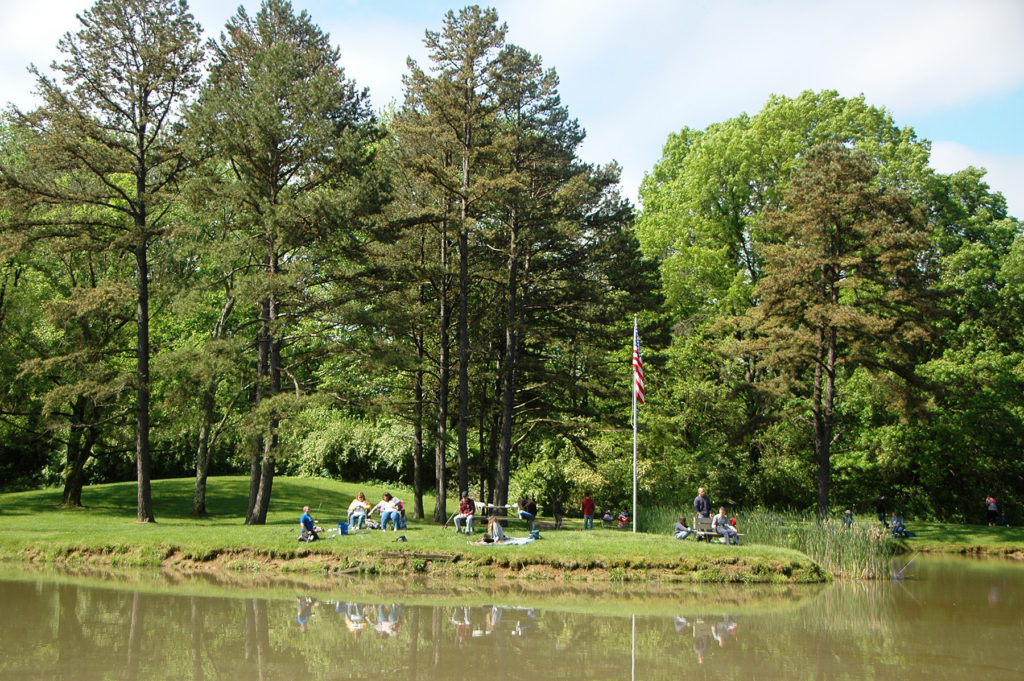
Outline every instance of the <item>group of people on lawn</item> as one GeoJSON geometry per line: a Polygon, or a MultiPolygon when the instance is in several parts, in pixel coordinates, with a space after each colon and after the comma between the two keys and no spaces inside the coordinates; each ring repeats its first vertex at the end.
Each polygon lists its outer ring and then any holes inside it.
{"type": "MultiPolygon", "coordinates": [[[[739,534],[736,528],[736,519],[728,516],[725,507],[721,506],[717,515],[711,516],[712,507],[705,488],[700,487],[693,503],[693,508],[697,518],[711,518],[712,531],[719,535],[721,543],[727,544],[738,545],[739,541],[739,534]]],[[[697,531],[689,526],[685,515],[679,518],[675,526],[673,535],[677,539],[685,539],[697,531]]]]}
{"type": "MultiPolygon", "coordinates": [[[[380,513],[380,529],[385,532],[390,524],[394,532],[405,526],[405,509],[402,501],[385,492],[379,502],[372,507],[360,491],[348,507],[348,528],[363,529],[374,513],[380,513]]],[[[719,507],[718,515],[711,516],[712,507],[705,488],[700,487],[693,503],[695,518],[711,518],[711,528],[723,544],[738,545],[740,535],[736,528],[736,518],[728,516],[724,506],[719,507]]],[[[462,492],[458,512],[453,515],[456,531],[472,535],[477,506],[467,492],[462,492]]],[[[901,516],[894,512],[889,517],[887,497],[880,495],[877,506],[878,518],[884,527],[900,539],[914,536],[906,529],[901,516]]],[[[310,516],[310,506],[305,506],[300,521],[300,541],[315,541],[323,530],[310,516]]],[[[523,498],[515,505],[518,517],[526,521],[531,534],[538,509],[535,500],[523,498]]],[[[583,530],[592,530],[596,506],[589,493],[585,493],[580,506],[584,521],[583,530]]],[[[493,515],[489,517],[484,542],[506,540],[499,518],[493,515]]],[[[985,501],[989,525],[1008,525],[1004,511],[1000,519],[995,499],[990,495],[985,501]]],[[[679,517],[672,534],[677,539],[685,539],[697,533],[696,528],[691,528],[685,515],[679,517]]],[[[556,498],[551,507],[557,530],[561,527],[564,512],[561,498],[556,498]]],[[[846,510],[842,517],[843,528],[852,528],[853,518],[851,510],[846,510]]]]}
{"type": "MultiPolygon", "coordinates": [[[[406,524],[404,503],[387,492],[383,493],[381,501],[372,507],[360,491],[348,507],[347,520],[349,529],[363,529],[374,513],[380,513],[380,529],[386,532],[389,523],[395,532],[406,524]]],[[[456,531],[472,535],[477,506],[466,492],[462,492],[458,512],[453,515],[456,531]]],[[[712,518],[712,528],[720,535],[723,543],[738,544],[738,534],[735,528],[735,518],[729,518],[725,512],[725,507],[721,507],[718,514],[712,518]]],[[[310,515],[310,507],[305,505],[300,521],[300,541],[316,541],[323,530],[310,515]]],[[[531,534],[538,509],[536,502],[531,499],[523,498],[515,505],[518,517],[526,521],[531,534]]],[[[505,539],[502,526],[497,516],[489,516],[485,537],[482,541],[499,542],[505,539]]],[[[585,530],[592,530],[596,507],[588,492],[581,502],[585,530]]],[[[703,486],[694,501],[694,509],[698,517],[710,517],[711,505],[703,486]]],[[[681,517],[675,526],[674,536],[678,539],[684,539],[695,531],[687,526],[686,517],[681,517]]],[[[556,530],[561,526],[564,512],[562,502],[559,497],[553,504],[556,530]]]]}
{"type": "MultiPolygon", "coordinates": [[[[359,492],[348,507],[347,518],[348,527],[354,529],[361,529],[367,526],[368,521],[374,513],[379,513],[381,530],[385,532],[390,524],[394,532],[405,526],[405,509],[403,501],[395,497],[388,492],[383,493],[381,500],[372,508],[366,499],[364,493],[359,492]]],[[[304,506],[302,515],[300,519],[300,531],[299,540],[308,542],[318,540],[319,534],[323,530],[310,515],[310,506],[304,506]]]]}

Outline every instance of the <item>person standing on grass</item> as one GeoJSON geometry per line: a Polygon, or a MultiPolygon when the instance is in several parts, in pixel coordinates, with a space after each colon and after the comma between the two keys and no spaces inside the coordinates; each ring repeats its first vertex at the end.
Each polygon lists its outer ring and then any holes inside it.
{"type": "Polygon", "coordinates": [[[888,523],[888,499],[883,495],[879,497],[876,507],[877,516],[881,524],[886,527],[888,523]]]}
{"type": "Polygon", "coordinates": [[[712,518],[712,527],[718,534],[722,536],[722,543],[738,545],[738,534],[735,528],[730,522],[729,517],[727,516],[725,507],[721,507],[718,514],[712,518]]]}
{"type": "Polygon", "coordinates": [[[303,507],[303,513],[300,519],[300,541],[312,542],[319,539],[314,520],[311,518],[310,509],[308,505],[303,507]]]}
{"type": "Polygon", "coordinates": [[[584,517],[584,530],[592,530],[595,511],[595,505],[588,492],[584,494],[581,505],[581,509],[584,517]]]}
{"type": "Polygon", "coordinates": [[[995,498],[990,494],[985,501],[987,513],[988,526],[994,526],[997,524],[999,517],[998,506],[995,498]]]}
{"type": "Polygon", "coordinates": [[[560,496],[557,496],[552,503],[552,512],[555,523],[555,530],[559,529],[562,525],[564,514],[564,509],[562,500],[560,496]]]}
{"type": "Polygon", "coordinates": [[[698,494],[693,503],[694,510],[697,516],[697,517],[706,518],[710,517],[711,513],[711,506],[710,501],[707,496],[705,488],[701,487],[698,490],[698,494]]]}

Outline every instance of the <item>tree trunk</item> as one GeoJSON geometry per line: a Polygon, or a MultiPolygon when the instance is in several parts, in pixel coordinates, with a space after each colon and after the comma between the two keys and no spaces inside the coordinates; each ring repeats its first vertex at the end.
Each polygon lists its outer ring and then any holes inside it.
{"type": "Polygon", "coordinates": [[[465,225],[465,208],[463,208],[463,225],[460,231],[459,240],[460,246],[458,318],[458,362],[459,366],[458,387],[459,396],[457,433],[458,437],[458,484],[460,492],[467,491],[469,486],[468,463],[468,444],[467,439],[469,392],[468,366],[469,360],[468,321],[468,289],[469,285],[468,266],[468,231],[465,225]]]}
{"type": "Polygon", "coordinates": [[[263,447],[263,438],[258,436],[252,444],[252,453],[250,457],[250,478],[248,504],[245,524],[248,525],[252,524],[255,517],[254,513],[261,480],[261,463],[263,447]]]}
{"type": "Polygon", "coordinates": [[[836,361],[836,331],[834,327],[820,327],[818,331],[818,359],[815,368],[812,408],[814,420],[814,449],[817,468],[817,513],[820,519],[827,517],[829,509],[831,470],[830,451],[834,426],[835,371],[836,361]]]}
{"type": "Polygon", "coordinates": [[[437,439],[435,453],[436,495],[434,518],[436,522],[442,523],[447,520],[446,499],[447,488],[446,469],[446,459],[449,371],[447,277],[448,263],[448,250],[446,233],[442,228],[441,241],[441,263],[442,275],[439,296],[439,354],[437,420],[437,439]]]}
{"type": "MultiPolygon", "coordinates": [[[[423,410],[424,404],[423,383],[424,371],[417,367],[414,378],[414,423],[413,481],[414,495],[414,503],[413,518],[421,521],[424,517],[423,500],[423,453],[424,449],[423,434],[423,410]]],[[[418,331],[417,340],[417,351],[419,362],[423,360],[423,352],[422,333],[418,331]]]]}
{"type": "MultiPolygon", "coordinates": [[[[417,292],[417,304],[416,327],[413,335],[416,351],[416,369],[414,375],[414,414],[413,418],[414,432],[413,473],[414,502],[413,515],[414,519],[420,520],[424,519],[423,497],[424,442],[423,437],[424,395],[423,383],[424,379],[424,363],[426,358],[425,345],[425,334],[423,326],[425,299],[425,285],[419,284],[417,292]]],[[[426,234],[421,230],[420,235],[419,251],[420,267],[426,266],[426,234]]]]}
{"type": "MultiPolygon", "coordinates": [[[[206,497],[206,486],[210,461],[209,449],[212,437],[211,432],[215,418],[216,394],[220,379],[213,379],[207,383],[201,398],[200,426],[196,460],[196,479],[192,511],[190,515],[194,517],[205,517],[207,514],[205,501],[206,497]]],[[[229,290],[214,329],[211,335],[211,339],[216,341],[224,337],[228,318],[234,306],[234,297],[229,290]]]]}
{"type": "MultiPolygon", "coordinates": [[[[150,398],[149,357],[150,352],[149,335],[149,316],[148,281],[149,277],[146,244],[142,243],[136,247],[137,325],[137,350],[136,425],[137,501],[137,522],[155,522],[151,496],[151,461],[149,432],[150,428],[149,412],[150,398]]],[[[145,228],[145,213],[136,217],[136,227],[141,230],[145,228]]]]}
{"type": "Polygon", "coordinates": [[[500,506],[508,503],[508,494],[510,471],[511,443],[513,425],[516,369],[518,361],[518,335],[516,329],[518,314],[518,254],[516,213],[513,209],[511,216],[508,270],[508,283],[507,304],[505,318],[505,353],[502,365],[501,431],[498,453],[496,480],[496,504],[500,506]]]}
{"type": "MultiPolygon", "coordinates": [[[[267,432],[264,439],[264,448],[260,478],[260,484],[254,511],[253,524],[262,525],[266,524],[275,472],[279,419],[276,415],[270,415],[268,422],[267,432]]],[[[281,391],[281,379],[280,342],[268,334],[271,340],[270,345],[270,383],[269,390],[272,395],[278,395],[281,391]]],[[[272,326],[279,316],[278,306],[276,298],[272,294],[268,300],[269,321],[272,326]]],[[[275,257],[274,262],[274,272],[278,271],[275,257]]]]}
{"type": "MultiPolygon", "coordinates": [[[[467,429],[468,424],[469,384],[468,371],[469,356],[468,315],[469,280],[468,263],[468,222],[469,218],[468,209],[470,173],[469,168],[469,158],[472,147],[472,124],[467,120],[464,124],[464,144],[462,152],[462,165],[459,244],[460,259],[459,268],[458,351],[459,355],[458,469],[459,494],[469,489],[467,429]]],[[[467,102],[472,100],[472,87],[468,84],[467,102]]]]}
{"type": "MultiPolygon", "coordinates": [[[[261,303],[261,320],[257,338],[257,376],[254,400],[254,406],[259,406],[268,390],[266,383],[269,374],[270,352],[269,309],[270,305],[268,296],[261,303]]],[[[258,524],[258,501],[262,483],[263,457],[266,449],[265,436],[261,435],[256,442],[250,460],[250,480],[248,509],[245,525],[258,524]]]]}
{"type": "Polygon", "coordinates": [[[214,417],[216,382],[211,382],[204,390],[201,400],[200,421],[196,459],[196,475],[192,508],[190,516],[195,517],[205,517],[207,513],[205,499],[210,457],[209,452],[210,433],[214,417]]]}
{"type": "Polygon", "coordinates": [[[63,507],[82,507],[81,495],[84,484],[84,466],[90,457],[92,445],[97,435],[88,436],[86,422],[87,401],[82,397],[77,397],[71,408],[72,418],[67,447],[67,460],[64,476],[65,483],[61,503],[63,507]]]}

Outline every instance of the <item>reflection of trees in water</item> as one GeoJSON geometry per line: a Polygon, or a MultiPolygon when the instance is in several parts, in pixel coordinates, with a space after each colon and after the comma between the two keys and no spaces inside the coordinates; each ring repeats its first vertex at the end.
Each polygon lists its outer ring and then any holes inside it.
{"type": "MultiPolygon", "coordinates": [[[[227,678],[309,680],[355,678],[429,679],[472,676],[492,681],[572,677],[629,679],[633,640],[628,605],[614,615],[519,608],[511,601],[472,605],[403,606],[398,602],[309,601],[305,632],[297,624],[297,612],[307,600],[230,599],[138,593],[65,585],[0,583],[0,599],[7,611],[25,615],[0,621],[0,641],[6,654],[0,656],[0,678],[46,678],[85,681],[102,678],[177,679],[227,678]],[[348,620],[363,620],[362,635],[352,636],[348,620]]],[[[713,606],[701,610],[681,599],[678,616],[636,615],[637,677],[648,681],[697,675],[724,680],[750,678],[751,669],[766,678],[806,677],[844,680],[878,678],[907,664],[907,647],[938,654],[923,641],[922,630],[937,642],[962,638],[997,617],[1005,618],[1003,629],[986,629],[1008,656],[1019,642],[1020,579],[1003,573],[978,571],[955,582],[909,578],[903,583],[853,582],[806,590],[807,602],[772,611],[713,606]],[[934,601],[961,603],[955,614],[936,609],[934,601]],[[956,588],[955,599],[945,591],[956,588]]],[[[974,642],[972,651],[955,653],[984,661],[993,649],[974,642]]],[[[718,590],[741,592],[741,586],[717,585],[718,590]]],[[[940,671],[927,678],[949,678],[940,671]]]]}
{"type": "Polygon", "coordinates": [[[57,589],[58,606],[59,610],[57,634],[58,640],[64,642],[57,649],[57,679],[74,679],[82,659],[74,653],[83,646],[83,637],[82,626],[77,614],[78,598],[78,587],[74,585],[60,585],[57,589]]]}
{"type": "Polygon", "coordinates": [[[125,666],[125,678],[129,681],[133,681],[138,678],[138,669],[140,661],[140,651],[144,634],[145,601],[141,592],[135,592],[132,598],[131,615],[130,620],[126,661],[125,666]]]}

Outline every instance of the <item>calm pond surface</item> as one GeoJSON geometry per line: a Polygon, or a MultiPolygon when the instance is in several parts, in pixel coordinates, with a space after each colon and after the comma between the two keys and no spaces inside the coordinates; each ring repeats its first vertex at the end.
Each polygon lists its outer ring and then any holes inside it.
{"type": "Polygon", "coordinates": [[[904,681],[979,678],[987,681],[1024,678],[1024,565],[1001,562],[919,560],[913,561],[899,579],[768,591],[733,585],[702,587],[698,597],[662,598],[653,606],[636,593],[565,602],[554,593],[527,607],[507,592],[484,604],[478,594],[463,606],[456,595],[423,606],[423,598],[375,598],[369,581],[353,595],[304,594],[283,589],[256,597],[236,591],[216,596],[179,595],[173,588],[131,590],[100,582],[20,576],[0,578],[0,679],[262,679],[450,679],[483,681],[553,679],[747,679],[880,679],[904,681]]]}

